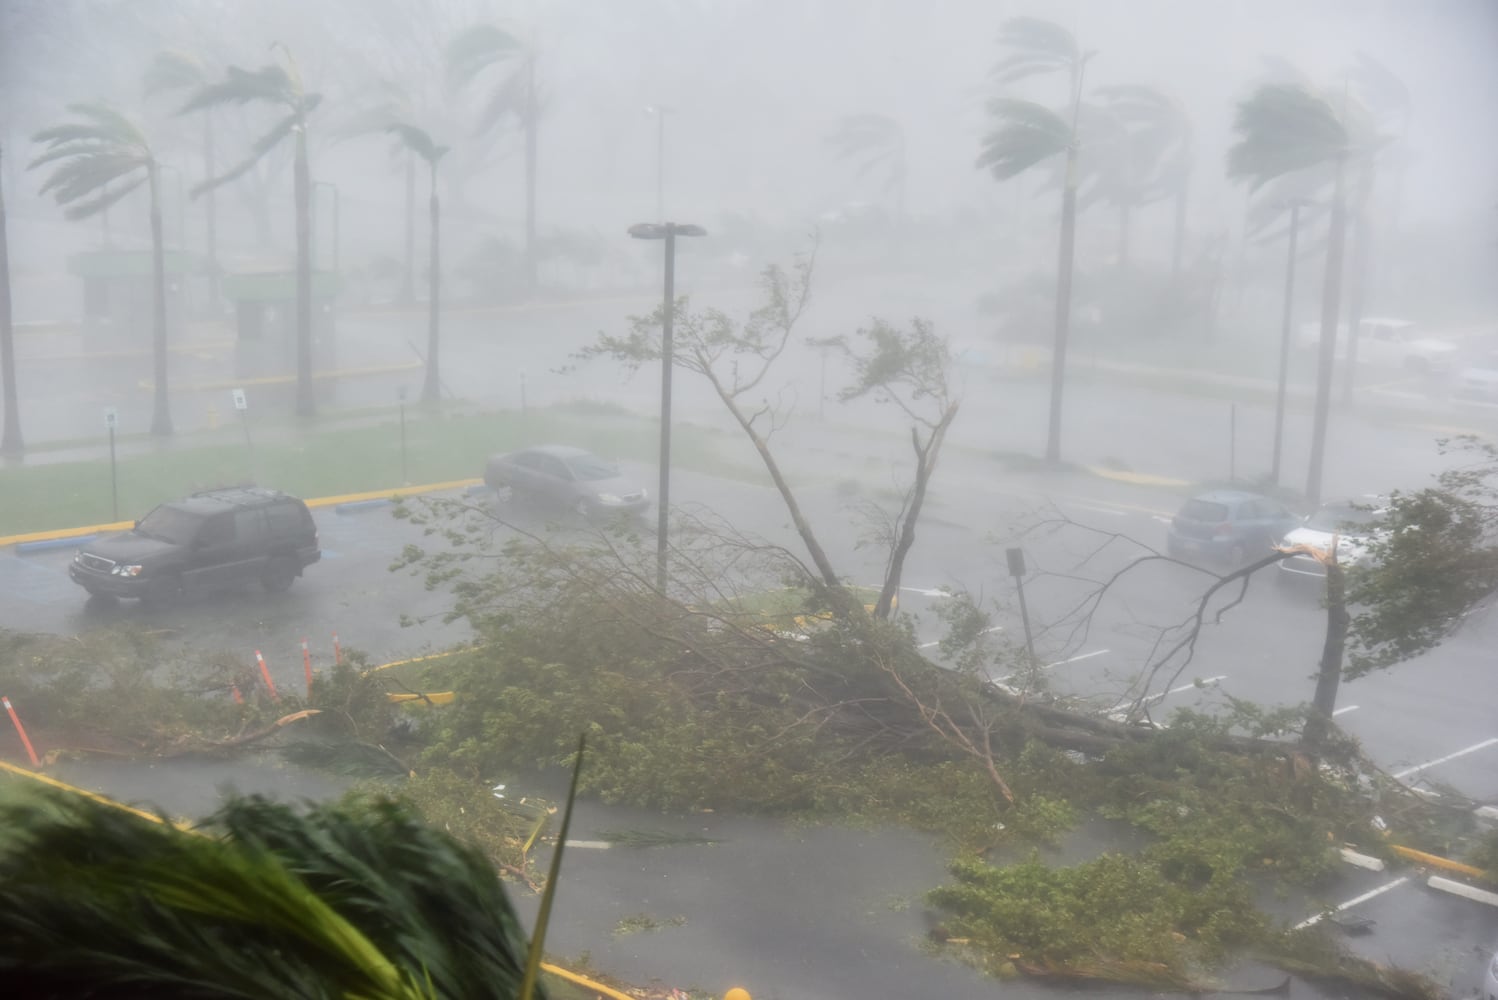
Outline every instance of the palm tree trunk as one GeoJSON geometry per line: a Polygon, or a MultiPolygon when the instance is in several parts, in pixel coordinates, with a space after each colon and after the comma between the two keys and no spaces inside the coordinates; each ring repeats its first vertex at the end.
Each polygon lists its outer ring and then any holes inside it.
{"type": "Polygon", "coordinates": [[[415,298],[414,281],[415,225],[414,217],[416,173],[415,154],[407,149],[405,169],[405,224],[404,263],[401,298],[404,303],[413,303],[415,298]]]}
{"type": "Polygon", "coordinates": [[[532,54],[527,59],[526,67],[525,118],[524,126],[525,138],[526,227],[525,242],[525,252],[528,288],[533,294],[537,288],[536,229],[537,137],[539,113],[535,82],[535,60],[532,54]]]}
{"type": "Polygon", "coordinates": [[[3,168],[0,168],[0,394],[4,397],[3,429],[0,433],[0,455],[18,456],[24,452],[17,394],[10,276],[8,260],[8,244],[6,214],[3,193],[3,168]]]}
{"type": "MultiPolygon", "coordinates": [[[[206,215],[207,263],[209,274],[209,302],[214,314],[218,313],[220,302],[220,277],[217,256],[216,189],[210,188],[206,193],[205,211],[206,215]]],[[[206,110],[203,114],[204,122],[204,146],[205,178],[214,176],[215,167],[214,134],[211,116],[206,110]]]]}
{"type": "Polygon", "coordinates": [[[1171,271],[1171,287],[1178,286],[1185,240],[1186,216],[1189,188],[1190,171],[1183,171],[1181,177],[1175,200],[1174,230],[1171,271]]]}
{"type": "Polygon", "coordinates": [[[1069,332],[1070,302],[1074,256],[1076,208],[1077,151],[1074,144],[1067,152],[1065,185],[1063,195],[1058,261],[1058,275],[1055,310],[1055,323],[1048,436],[1046,454],[1046,462],[1055,463],[1060,462],[1060,444],[1062,409],[1066,358],[1069,332]]]}
{"type": "Polygon", "coordinates": [[[1345,161],[1340,157],[1336,163],[1335,184],[1330,220],[1324,279],[1316,396],[1306,497],[1311,506],[1320,504],[1326,441],[1338,326],[1346,225],[1345,184],[1345,161]]]}
{"type": "Polygon", "coordinates": [[[153,283],[153,326],[154,404],[152,423],[150,430],[153,435],[170,436],[173,430],[169,406],[167,359],[167,331],[164,249],[157,165],[153,162],[148,164],[149,216],[152,241],[153,283]]]}
{"type": "Polygon", "coordinates": [[[1352,215],[1353,249],[1350,273],[1348,336],[1348,348],[1344,366],[1340,401],[1344,406],[1351,403],[1356,383],[1357,352],[1364,307],[1364,296],[1371,252],[1372,232],[1370,215],[1367,208],[1373,185],[1373,172],[1371,164],[1364,164],[1360,171],[1352,215]]]}
{"type": "Polygon", "coordinates": [[[316,406],[312,377],[312,291],[310,169],[308,161],[304,122],[296,133],[294,173],[294,195],[296,219],[296,290],[297,306],[296,351],[297,357],[296,412],[299,417],[315,416],[316,406]]]}
{"type": "Polygon", "coordinates": [[[440,210],[437,183],[437,167],[435,161],[430,165],[431,181],[430,204],[429,326],[425,377],[422,396],[423,403],[435,405],[440,404],[439,337],[440,269],[440,210]]]}
{"type": "Polygon", "coordinates": [[[1328,732],[1339,688],[1350,616],[1346,606],[1346,585],[1344,570],[1339,564],[1334,563],[1328,566],[1326,599],[1327,621],[1324,643],[1311,710],[1302,733],[1303,740],[1314,747],[1323,741],[1328,732]]]}

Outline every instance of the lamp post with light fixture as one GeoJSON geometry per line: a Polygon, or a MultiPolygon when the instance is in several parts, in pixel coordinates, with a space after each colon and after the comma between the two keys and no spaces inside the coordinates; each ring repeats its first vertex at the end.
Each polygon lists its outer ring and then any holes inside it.
{"type": "Polygon", "coordinates": [[[667,543],[670,469],[671,387],[673,355],[674,283],[675,240],[679,236],[697,237],[706,235],[705,229],[698,225],[665,222],[637,224],[629,228],[628,234],[635,239],[664,240],[664,289],[662,313],[662,361],[658,504],[657,548],[657,588],[664,593],[667,579],[667,543]]]}

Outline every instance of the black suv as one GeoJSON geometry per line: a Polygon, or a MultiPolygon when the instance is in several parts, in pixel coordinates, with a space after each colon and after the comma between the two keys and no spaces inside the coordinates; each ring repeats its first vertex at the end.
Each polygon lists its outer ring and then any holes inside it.
{"type": "Polygon", "coordinates": [[[321,558],[315,523],[304,501],[277,491],[254,487],[235,487],[202,492],[158,506],[135,524],[131,531],[104,538],[78,551],[68,571],[71,579],[93,595],[135,597],[167,603],[185,592],[232,588],[248,582],[258,582],[271,591],[286,590],[304,569],[321,558]]]}

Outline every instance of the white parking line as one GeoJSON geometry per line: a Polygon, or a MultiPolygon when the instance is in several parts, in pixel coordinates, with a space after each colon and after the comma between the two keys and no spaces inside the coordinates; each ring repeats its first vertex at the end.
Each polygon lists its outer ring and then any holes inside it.
{"type": "MultiPolygon", "coordinates": [[[[1003,631],[1003,626],[992,626],[979,633],[983,635],[1003,631]]],[[[923,649],[934,647],[939,645],[942,640],[933,640],[919,645],[918,648],[923,649]]]]}
{"type": "Polygon", "coordinates": [[[1072,663],[1087,659],[1110,652],[1110,649],[1101,649],[1095,651],[1075,656],[1051,663],[1045,665],[1045,669],[1049,669],[1058,666],[1072,663]]]}
{"type": "Polygon", "coordinates": [[[1468,747],[1432,761],[1396,772],[1392,776],[1398,781],[1410,775],[1484,749],[1494,745],[1498,745],[1498,737],[1494,737],[1468,747]]]}
{"type": "Polygon", "coordinates": [[[565,847],[570,848],[599,849],[609,849],[613,847],[612,843],[607,841],[577,840],[570,839],[565,842],[565,847]]]}
{"type": "Polygon", "coordinates": [[[1357,710],[1360,706],[1356,705],[1351,705],[1334,710],[1332,714],[1334,717],[1346,713],[1357,710]]]}
{"type": "MultiPolygon", "coordinates": [[[[1382,886],[1340,904],[1333,909],[1330,913],[1338,913],[1360,903],[1364,902],[1407,882],[1409,877],[1405,876],[1394,880],[1382,886]]],[[[1304,929],[1320,922],[1328,914],[1319,913],[1295,925],[1296,930],[1304,929]]]]}
{"type": "MultiPolygon", "coordinates": [[[[1155,704],[1172,695],[1183,693],[1191,690],[1213,686],[1226,679],[1226,675],[1217,675],[1171,689],[1169,691],[1148,696],[1144,701],[1148,704],[1155,704]]],[[[1133,700],[1126,700],[1118,703],[1108,710],[1109,717],[1120,713],[1134,704],[1133,700]]]]}
{"type": "Polygon", "coordinates": [[[948,597],[952,595],[947,591],[938,589],[900,586],[899,590],[907,592],[914,593],[929,597],[948,597]]]}

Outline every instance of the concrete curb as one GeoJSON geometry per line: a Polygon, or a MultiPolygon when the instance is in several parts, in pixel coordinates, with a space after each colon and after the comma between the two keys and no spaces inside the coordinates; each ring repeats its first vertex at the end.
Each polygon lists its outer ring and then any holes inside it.
{"type": "Polygon", "coordinates": [[[97,533],[92,533],[53,539],[46,539],[19,543],[15,546],[16,554],[21,555],[84,544],[97,538],[97,533]]]}
{"type": "MultiPolygon", "coordinates": [[[[129,530],[134,526],[134,520],[5,536],[0,536],[0,548],[15,546],[17,554],[80,544],[99,535],[129,530]]],[[[390,503],[399,497],[457,490],[470,490],[483,484],[478,478],[444,482],[309,499],[305,501],[309,508],[337,507],[374,501],[381,505],[390,503]]]]}
{"type": "Polygon", "coordinates": [[[1431,876],[1427,881],[1428,887],[1492,906],[1498,907],[1498,893],[1485,890],[1438,876],[1431,876]]]}
{"type": "Polygon", "coordinates": [[[350,514],[379,507],[385,507],[393,505],[395,501],[390,498],[382,498],[350,502],[336,505],[333,509],[338,515],[350,514]]]}

